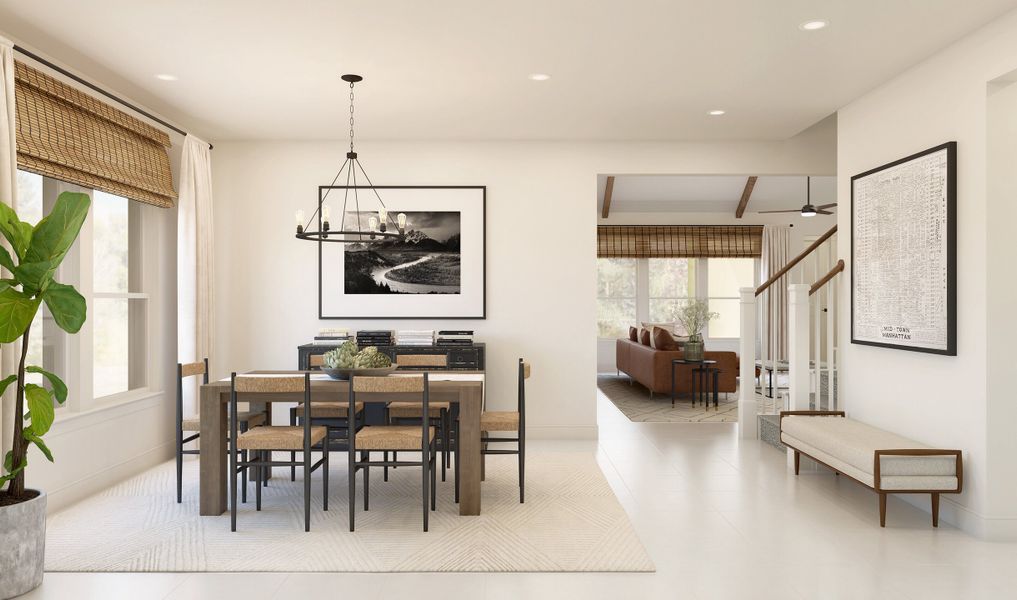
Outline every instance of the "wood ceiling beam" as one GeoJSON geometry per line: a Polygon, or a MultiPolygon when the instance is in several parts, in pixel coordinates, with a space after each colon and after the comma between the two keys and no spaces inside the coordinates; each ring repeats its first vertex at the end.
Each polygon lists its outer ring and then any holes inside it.
{"type": "Polygon", "coordinates": [[[602,211],[602,218],[607,219],[608,217],[613,193],[613,189],[615,181],[615,176],[608,176],[607,178],[602,211]]]}
{"type": "Polygon", "coordinates": [[[758,177],[756,176],[749,176],[744,189],[735,213],[736,218],[742,218],[747,206],[758,177]]]}

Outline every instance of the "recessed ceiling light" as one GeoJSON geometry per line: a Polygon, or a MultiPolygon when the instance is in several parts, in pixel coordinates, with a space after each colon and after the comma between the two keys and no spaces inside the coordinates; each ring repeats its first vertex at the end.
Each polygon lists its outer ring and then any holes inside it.
{"type": "Polygon", "coordinates": [[[171,74],[161,73],[155,75],[156,78],[163,81],[174,81],[178,80],[178,77],[171,74]]]}
{"type": "Polygon", "coordinates": [[[529,79],[533,81],[547,81],[552,77],[548,74],[542,73],[533,73],[528,76],[529,79]]]}
{"type": "Polygon", "coordinates": [[[812,20],[801,23],[798,28],[804,31],[813,31],[822,29],[828,26],[828,22],[823,20],[812,20]]]}
{"type": "Polygon", "coordinates": [[[717,109],[718,110],[711,110],[707,113],[711,116],[719,116],[723,115],[727,112],[726,111],[717,109]]]}

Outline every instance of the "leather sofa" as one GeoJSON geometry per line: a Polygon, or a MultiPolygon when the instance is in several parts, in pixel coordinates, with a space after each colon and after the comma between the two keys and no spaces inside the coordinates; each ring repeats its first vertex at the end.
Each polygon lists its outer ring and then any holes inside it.
{"type": "MultiPolygon", "coordinates": [[[[617,369],[648,389],[652,393],[671,395],[671,375],[672,359],[683,357],[682,350],[674,351],[656,350],[643,344],[626,339],[618,339],[616,343],[616,361],[617,369]]],[[[736,391],[739,363],[737,354],[729,351],[705,351],[704,359],[717,361],[716,367],[720,370],[718,381],[718,392],[725,393],[736,391]]],[[[691,389],[693,365],[678,365],[675,369],[675,385],[677,393],[690,393],[691,389]]]]}

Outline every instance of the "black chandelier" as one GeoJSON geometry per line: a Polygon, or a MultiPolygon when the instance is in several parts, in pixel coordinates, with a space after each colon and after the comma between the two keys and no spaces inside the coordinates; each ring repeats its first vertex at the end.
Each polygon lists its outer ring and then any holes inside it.
{"type": "Polygon", "coordinates": [[[350,149],[344,162],[323,195],[319,194],[318,206],[308,221],[304,223],[304,210],[296,211],[296,238],[319,242],[352,243],[363,243],[388,239],[403,239],[406,228],[406,214],[400,213],[393,219],[377,190],[363,168],[354,147],[354,85],[364,78],[354,74],[345,74],[340,78],[350,84],[350,149]],[[340,225],[337,230],[331,229],[329,206],[325,202],[329,193],[345,171],[346,181],[340,225]],[[379,205],[375,215],[368,216],[366,229],[361,211],[358,192],[358,188],[367,188],[373,193],[379,205]],[[355,216],[347,224],[347,209],[351,199],[355,216]],[[358,171],[367,185],[358,185],[358,171]],[[312,223],[317,223],[317,230],[312,229],[312,223]]]}

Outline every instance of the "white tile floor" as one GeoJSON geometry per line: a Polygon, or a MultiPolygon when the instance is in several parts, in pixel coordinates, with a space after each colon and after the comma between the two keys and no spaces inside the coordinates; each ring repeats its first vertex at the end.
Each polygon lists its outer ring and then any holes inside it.
{"type": "Polygon", "coordinates": [[[580,452],[594,452],[658,568],[651,574],[47,574],[44,585],[25,599],[191,599],[242,600],[301,599],[329,596],[365,599],[425,599],[650,598],[856,599],[1017,598],[1017,544],[986,544],[946,525],[933,531],[928,515],[899,500],[890,500],[887,529],[879,529],[875,495],[858,485],[823,471],[804,471],[798,479],[787,471],[784,455],[755,441],[740,444],[732,424],[660,424],[628,422],[604,397],[599,397],[600,443],[561,442],[554,445],[580,452]]]}

